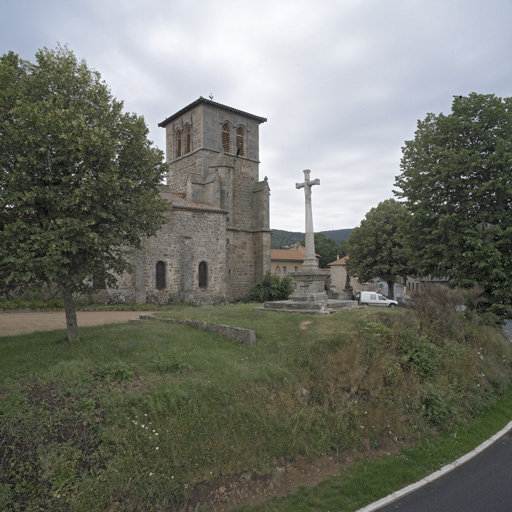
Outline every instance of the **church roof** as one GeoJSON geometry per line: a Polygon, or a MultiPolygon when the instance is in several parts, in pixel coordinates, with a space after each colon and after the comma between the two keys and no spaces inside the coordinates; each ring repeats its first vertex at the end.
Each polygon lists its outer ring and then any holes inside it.
{"type": "Polygon", "coordinates": [[[173,209],[184,210],[202,211],[212,213],[219,213],[226,214],[230,212],[214,205],[186,199],[185,194],[171,192],[166,190],[166,186],[161,186],[161,195],[170,202],[171,202],[173,209]]]}
{"type": "Polygon", "coordinates": [[[201,97],[200,98],[158,124],[159,127],[164,127],[175,119],[179,117],[187,111],[192,109],[201,104],[209,105],[229,111],[238,114],[248,117],[255,120],[260,124],[266,122],[268,119],[261,117],[236,109],[201,97]]]}

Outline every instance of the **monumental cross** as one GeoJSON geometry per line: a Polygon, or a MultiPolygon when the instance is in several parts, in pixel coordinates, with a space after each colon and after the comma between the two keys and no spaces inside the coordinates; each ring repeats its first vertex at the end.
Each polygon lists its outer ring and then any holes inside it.
{"type": "Polygon", "coordinates": [[[296,183],[296,189],[304,188],[305,196],[305,258],[303,267],[304,271],[318,270],[318,261],[315,254],[315,249],[313,223],[311,200],[311,187],[315,185],[320,185],[320,179],[310,180],[310,169],[304,170],[305,181],[302,183],[296,183]]]}

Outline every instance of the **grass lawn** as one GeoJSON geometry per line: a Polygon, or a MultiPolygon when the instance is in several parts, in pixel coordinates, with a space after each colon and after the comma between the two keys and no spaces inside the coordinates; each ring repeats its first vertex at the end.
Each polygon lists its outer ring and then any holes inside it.
{"type": "MultiPolygon", "coordinates": [[[[62,331],[0,339],[0,510],[147,511],[178,510],[187,501],[196,503],[200,490],[226,488],[242,474],[247,481],[268,485],[276,480],[276,469],[300,459],[314,461],[334,454],[341,460],[353,450],[374,455],[389,447],[410,446],[395,457],[372,457],[373,462],[361,462],[315,487],[250,510],[353,510],[453,459],[504,425],[512,397],[507,393],[512,357],[510,345],[499,333],[472,321],[453,335],[419,331],[411,312],[368,310],[319,317],[265,312],[249,304],[206,308],[176,307],[160,315],[225,324],[256,330],[257,344],[249,347],[187,326],[153,321],[81,329],[81,342],[69,345],[62,331]],[[499,396],[508,403],[489,415],[499,396]]],[[[210,510],[206,500],[201,510],[210,510]]]]}

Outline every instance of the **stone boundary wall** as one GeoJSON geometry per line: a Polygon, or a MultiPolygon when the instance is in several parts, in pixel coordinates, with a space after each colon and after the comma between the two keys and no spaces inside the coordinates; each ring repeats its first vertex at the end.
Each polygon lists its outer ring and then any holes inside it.
{"type": "Polygon", "coordinates": [[[200,330],[212,332],[247,345],[253,346],[256,342],[256,336],[255,331],[221,324],[214,324],[205,322],[182,319],[168,318],[159,318],[152,315],[143,314],[139,316],[141,320],[156,320],[173,323],[191,326],[200,330]]]}

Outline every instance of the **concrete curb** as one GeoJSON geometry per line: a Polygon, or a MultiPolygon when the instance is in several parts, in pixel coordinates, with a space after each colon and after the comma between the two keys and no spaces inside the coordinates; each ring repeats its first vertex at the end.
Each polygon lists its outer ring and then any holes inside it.
{"type": "Polygon", "coordinates": [[[477,456],[503,436],[512,430],[512,420],[504,428],[470,452],[428,476],[410,485],[358,510],[357,512],[373,512],[378,510],[397,501],[407,495],[412,493],[430,483],[442,477],[477,456]]]}

